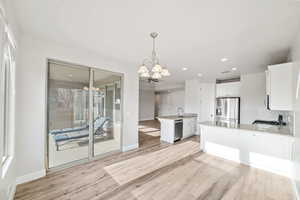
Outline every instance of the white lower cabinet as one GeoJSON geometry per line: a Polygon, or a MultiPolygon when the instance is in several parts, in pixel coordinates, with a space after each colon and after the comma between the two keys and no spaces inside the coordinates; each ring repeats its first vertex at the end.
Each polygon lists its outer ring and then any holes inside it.
{"type": "Polygon", "coordinates": [[[198,124],[196,124],[197,118],[195,117],[191,118],[184,118],[183,121],[183,134],[182,139],[184,139],[188,137],[190,137],[196,134],[197,129],[196,125],[198,124]]]}
{"type": "Polygon", "coordinates": [[[174,135],[175,131],[175,127],[174,120],[166,120],[160,119],[161,128],[160,133],[160,140],[168,143],[174,143],[175,136],[174,135]]]}
{"type": "MultiPolygon", "coordinates": [[[[175,120],[173,119],[169,119],[159,118],[160,123],[161,125],[160,136],[160,140],[164,142],[170,143],[174,143],[175,137],[175,120]]],[[[182,133],[182,139],[196,135],[197,129],[197,117],[186,117],[182,118],[183,122],[182,133]]]]}
{"type": "Polygon", "coordinates": [[[223,128],[217,127],[201,126],[201,147],[203,151],[224,158],[269,171],[282,175],[290,177],[291,175],[292,165],[291,161],[292,149],[294,140],[293,137],[281,135],[254,131],[235,129],[223,128]]]}
{"type": "Polygon", "coordinates": [[[291,155],[292,141],[289,137],[278,135],[271,134],[265,133],[267,134],[255,132],[246,132],[240,136],[244,141],[241,143],[246,145],[244,146],[247,147],[249,153],[263,154],[269,156],[271,156],[284,159],[291,159],[291,155]]]}

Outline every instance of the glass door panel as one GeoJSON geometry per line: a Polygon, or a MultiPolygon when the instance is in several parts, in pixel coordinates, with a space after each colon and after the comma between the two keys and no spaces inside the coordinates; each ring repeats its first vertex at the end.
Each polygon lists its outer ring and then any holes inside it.
{"type": "Polygon", "coordinates": [[[121,76],[116,73],[93,69],[93,111],[94,121],[93,142],[94,156],[100,155],[109,152],[113,151],[120,150],[121,120],[121,76]]]}
{"type": "Polygon", "coordinates": [[[82,159],[88,158],[89,140],[89,77],[90,69],[88,68],[69,65],[60,64],[49,62],[48,85],[48,167],[50,168],[58,166],[82,159]]]}

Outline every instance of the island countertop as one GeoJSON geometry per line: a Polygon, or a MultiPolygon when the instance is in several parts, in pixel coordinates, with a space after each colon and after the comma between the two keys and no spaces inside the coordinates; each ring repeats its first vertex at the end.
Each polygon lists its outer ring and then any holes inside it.
{"type": "Polygon", "coordinates": [[[236,124],[220,122],[212,121],[206,121],[204,122],[200,122],[199,124],[201,125],[217,127],[233,129],[237,129],[250,131],[254,131],[266,133],[276,134],[293,137],[293,134],[289,127],[284,126],[280,127],[278,126],[274,126],[266,128],[263,128],[262,125],[242,124],[236,124]]]}
{"type": "Polygon", "coordinates": [[[197,116],[197,114],[185,114],[181,116],[175,115],[164,116],[160,116],[156,117],[159,119],[168,120],[178,120],[186,118],[196,118],[197,116]]]}

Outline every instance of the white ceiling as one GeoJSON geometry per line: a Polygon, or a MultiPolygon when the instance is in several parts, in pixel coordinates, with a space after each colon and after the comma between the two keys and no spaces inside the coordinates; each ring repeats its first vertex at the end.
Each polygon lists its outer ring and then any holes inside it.
{"type": "Polygon", "coordinates": [[[172,74],[165,82],[182,82],[183,80],[197,78],[197,73],[202,72],[204,81],[222,77],[221,72],[237,66],[238,70],[235,75],[263,71],[266,65],[285,61],[286,57],[298,30],[300,19],[300,2],[296,0],[187,0],[88,0],[28,0],[24,1],[13,0],[18,20],[22,31],[44,39],[59,42],[65,45],[74,46],[98,52],[99,54],[134,63],[137,68],[144,58],[151,55],[151,40],[148,33],[155,31],[160,33],[157,43],[158,53],[162,65],[167,66],[172,74]],[[223,63],[219,61],[224,57],[228,58],[229,62],[223,63]],[[189,67],[187,71],[182,72],[181,67],[189,67]]]}

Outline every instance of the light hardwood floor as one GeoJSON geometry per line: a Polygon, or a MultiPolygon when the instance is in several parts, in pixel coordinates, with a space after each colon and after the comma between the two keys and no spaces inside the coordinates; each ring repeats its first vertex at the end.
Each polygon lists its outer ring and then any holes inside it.
{"type": "Polygon", "coordinates": [[[277,175],[228,161],[199,152],[196,147],[199,141],[199,137],[192,137],[186,140],[179,142],[174,145],[164,144],[159,144],[159,137],[151,136],[140,132],[141,149],[136,150],[124,153],[117,153],[99,160],[77,166],[50,174],[41,179],[24,184],[18,186],[15,199],[30,200],[64,200],[68,199],[83,200],[117,199],[124,200],[164,199],[168,200],[175,199],[191,200],[195,199],[202,200],[235,200],[239,199],[244,200],[290,200],[294,199],[291,183],[288,179],[277,175]]]}
{"type": "Polygon", "coordinates": [[[156,133],[157,131],[149,131],[148,134],[142,131],[145,128],[153,128],[155,129],[160,130],[160,122],[157,120],[151,120],[147,121],[143,121],[139,123],[139,145],[140,147],[144,147],[154,145],[156,145],[160,143],[160,137],[154,136],[153,137],[153,133],[156,133]]]}

